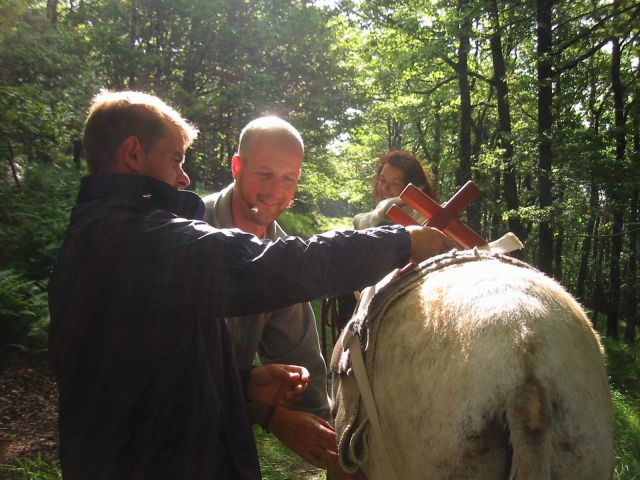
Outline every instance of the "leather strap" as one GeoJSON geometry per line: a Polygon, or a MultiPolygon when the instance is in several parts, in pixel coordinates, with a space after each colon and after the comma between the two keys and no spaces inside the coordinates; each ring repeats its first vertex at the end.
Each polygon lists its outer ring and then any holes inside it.
{"type": "Polygon", "coordinates": [[[363,357],[359,335],[353,334],[345,346],[349,350],[352,369],[370,425],[373,434],[377,441],[382,447],[382,464],[384,472],[384,478],[390,480],[399,480],[398,476],[392,461],[383,435],[376,405],[368,378],[363,357]]]}

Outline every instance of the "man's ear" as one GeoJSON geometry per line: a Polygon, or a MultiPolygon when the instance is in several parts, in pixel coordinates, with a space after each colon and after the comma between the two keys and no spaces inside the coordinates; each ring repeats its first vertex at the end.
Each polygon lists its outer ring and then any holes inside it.
{"type": "Polygon", "coordinates": [[[118,166],[126,172],[134,172],[139,173],[143,167],[141,162],[144,157],[144,150],[138,137],[134,136],[128,136],[121,144],[118,150],[117,156],[118,166]]]}
{"type": "Polygon", "coordinates": [[[242,161],[239,155],[234,155],[232,158],[231,163],[231,167],[232,175],[234,179],[235,180],[241,171],[242,169],[242,161]]]}

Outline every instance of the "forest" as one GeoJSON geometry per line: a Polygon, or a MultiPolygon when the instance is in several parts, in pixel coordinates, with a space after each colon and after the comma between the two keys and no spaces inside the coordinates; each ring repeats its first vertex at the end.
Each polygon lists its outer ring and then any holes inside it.
{"type": "Polygon", "coordinates": [[[200,128],[200,137],[187,154],[185,168],[192,181],[191,188],[203,195],[220,189],[231,181],[229,162],[243,126],[254,117],[273,113],[291,122],[303,135],[306,150],[302,177],[290,215],[310,220],[310,227],[289,233],[313,234],[331,222],[348,227],[353,214],[372,208],[371,181],[377,157],[392,148],[413,151],[437,177],[441,200],[445,200],[470,179],[484,192],[465,214],[464,221],[489,240],[513,231],[526,247],[516,255],[559,281],[582,303],[604,341],[611,362],[617,365],[610,382],[628,416],[623,428],[632,435],[616,450],[625,463],[617,465],[616,478],[640,478],[640,405],[638,345],[638,273],[640,161],[640,2],[629,0],[449,0],[324,0],[1,0],[0,9],[0,369],[17,355],[45,359],[48,319],[46,283],[65,229],[81,176],[87,173],[80,140],[89,100],[101,89],[146,91],[159,95],[200,128]]]}

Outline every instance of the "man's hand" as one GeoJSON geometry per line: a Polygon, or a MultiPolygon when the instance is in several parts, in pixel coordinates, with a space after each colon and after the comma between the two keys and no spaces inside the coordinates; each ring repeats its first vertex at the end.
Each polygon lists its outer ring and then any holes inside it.
{"type": "Polygon", "coordinates": [[[270,432],[274,434],[282,443],[309,463],[319,468],[326,469],[337,461],[337,451],[335,431],[329,423],[320,417],[309,413],[281,408],[276,408],[274,412],[268,427],[270,432]]]}
{"type": "Polygon", "coordinates": [[[434,228],[414,225],[415,226],[407,226],[406,228],[411,238],[411,262],[415,263],[419,263],[429,258],[448,251],[454,248],[460,247],[452,240],[439,230],[434,228]]]}
{"type": "Polygon", "coordinates": [[[337,458],[335,464],[328,469],[328,473],[327,478],[330,478],[332,480],[367,480],[366,476],[361,470],[357,470],[355,473],[351,474],[344,471],[338,462],[337,458]]]}
{"type": "Polygon", "coordinates": [[[277,407],[274,412],[269,425],[269,431],[275,435],[280,441],[310,464],[328,471],[332,480],[366,480],[365,476],[360,470],[353,474],[345,473],[340,466],[337,453],[337,448],[335,431],[327,421],[313,414],[277,407]]]}
{"type": "Polygon", "coordinates": [[[309,373],[306,368],[300,366],[276,364],[269,364],[256,367],[251,370],[247,388],[249,397],[253,401],[270,406],[289,406],[297,402],[301,394],[307,389],[309,382],[309,373]]]}

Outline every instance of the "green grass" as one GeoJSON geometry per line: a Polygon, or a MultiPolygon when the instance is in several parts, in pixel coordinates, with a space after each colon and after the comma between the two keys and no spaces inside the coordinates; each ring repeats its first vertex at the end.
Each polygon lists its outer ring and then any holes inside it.
{"type": "Polygon", "coordinates": [[[616,461],[614,478],[622,480],[640,480],[640,398],[636,395],[633,397],[623,395],[618,391],[612,388],[612,393],[614,404],[614,432],[616,461]]]}
{"type": "Polygon", "coordinates": [[[62,476],[59,467],[58,462],[47,461],[39,454],[33,457],[21,458],[10,465],[0,465],[0,479],[15,480],[61,480],[62,476]]]}
{"type": "Polygon", "coordinates": [[[614,407],[614,431],[616,462],[614,479],[619,480],[640,480],[640,345],[629,346],[619,341],[603,339],[607,355],[608,369],[614,407]]]}
{"type": "Polygon", "coordinates": [[[282,444],[272,435],[263,432],[261,428],[255,427],[254,432],[259,453],[262,475],[264,480],[325,480],[325,475],[323,471],[303,461],[282,444]]]}

